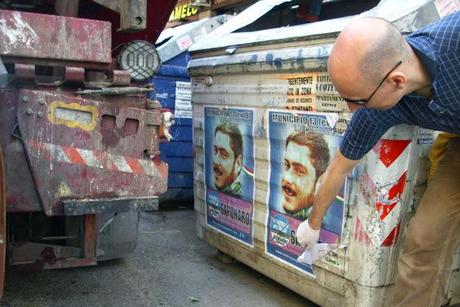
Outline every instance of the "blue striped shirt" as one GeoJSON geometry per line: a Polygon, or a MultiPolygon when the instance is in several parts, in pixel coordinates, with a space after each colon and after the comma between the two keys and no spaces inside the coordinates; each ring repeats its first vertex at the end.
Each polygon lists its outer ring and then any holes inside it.
{"type": "Polygon", "coordinates": [[[340,146],[341,153],[346,157],[353,160],[359,160],[373,147],[387,130],[393,126],[399,124],[417,125],[424,128],[460,134],[460,12],[456,12],[413,33],[405,38],[414,50],[430,75],[432,81],[432,96],[428,98],[414,95],[406,95],[393,107],[384,111],[372,109],[361,109],[355,112],[348,126],[343,140],[340,146]]]}

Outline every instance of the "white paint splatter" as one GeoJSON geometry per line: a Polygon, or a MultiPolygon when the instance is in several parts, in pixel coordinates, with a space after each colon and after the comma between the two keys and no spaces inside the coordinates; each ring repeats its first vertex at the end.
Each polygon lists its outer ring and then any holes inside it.
{"type": "Polygon", "coordinates": [[[3,52],[7,54],[13,49],[15,44],[20,44],[22,48],[24,47],[28,47],[30,48],[32,44],[39,40],[39,37],[30,25],[22,19],[20,12],[14,12],[13,15],[12,23],[8,24],[6,19],[0,19],[0,33],[2,33],[2,36],[7,38],[9,41],[5,42],[5,46],[3,52]]]}

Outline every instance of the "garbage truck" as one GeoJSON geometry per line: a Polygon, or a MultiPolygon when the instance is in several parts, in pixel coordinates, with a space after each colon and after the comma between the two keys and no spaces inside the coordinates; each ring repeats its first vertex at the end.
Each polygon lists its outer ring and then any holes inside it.
{"type": "Polygon", "coordinates": [[[167,189],[168,165],[159,158],[159,143],[164,122],[160,105],[157,101],[147,99],[145,94],[152,89],[143,85],[143,81],[151,77],[159,63],[158,57],[152,44],[161,32],[177,0],[150,1],[144,0],[115,1],[103,0],[86,1],[1,1],[0,6],[0,160],[0,289],[3,289],[5,265],[37,270],[96,265],[98,261],[122,257],[133,251],[136,246],[139,211],[157,207],[158,196],[167,189]]]}

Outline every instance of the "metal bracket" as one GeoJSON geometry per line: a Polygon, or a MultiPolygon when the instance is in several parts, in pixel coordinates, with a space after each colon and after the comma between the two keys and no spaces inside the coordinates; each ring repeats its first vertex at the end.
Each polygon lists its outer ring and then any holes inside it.
{"type": "Polygon", "coordinates": [[[110,95],[114,96],[119,95],[125,95],[142,94],[147,93],[153,91],[153,90],[154,89],[149,86],[145,87],[117,87],[103,88],[91,90],[81,90],[74,92],[78,95],[110,95]]]}
{"type": "Polygon", "coordinates": [[[120,14],[120,29],[117,31],[130,31],[145,30],[147,23],[147,0],[120,0],[116,1],[110,0],[92,0],[95,2],[120,14]]]}
{"type": "Polygon", "coordinates": [[[7,86],[8,84],[8,73],[3,63],[1,57],[0,59],[0,88],[3,88],[7,86]]]}
{"type": "Polygon", "coordinates": [[[211,7],[211,0],[190,0],[190,4],[191,6],[202,7],[211,7]]]}
{"type": "Polygon", "coordinates": [[[17,139],[21,140],[21,141],[23,140],[19,129],[19,125],[17,121],[17,120],[16,118],[16,122],[15,122],[11,132],[11,135],[15,137],[17,139]]]}

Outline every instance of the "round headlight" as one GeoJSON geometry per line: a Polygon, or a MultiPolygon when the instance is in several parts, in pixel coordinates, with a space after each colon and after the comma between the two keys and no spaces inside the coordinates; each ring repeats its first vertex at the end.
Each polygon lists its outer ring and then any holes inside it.
{"type": "Polygon", "coordinates": [[[128,71],[134,81],[144,81],[152,77],[157,70],[160,64],[159,56],[154,45],[146,41],[137,40],[129,43],[123,47],[118,56],[118,63],[121,69],[128,71]]]}

